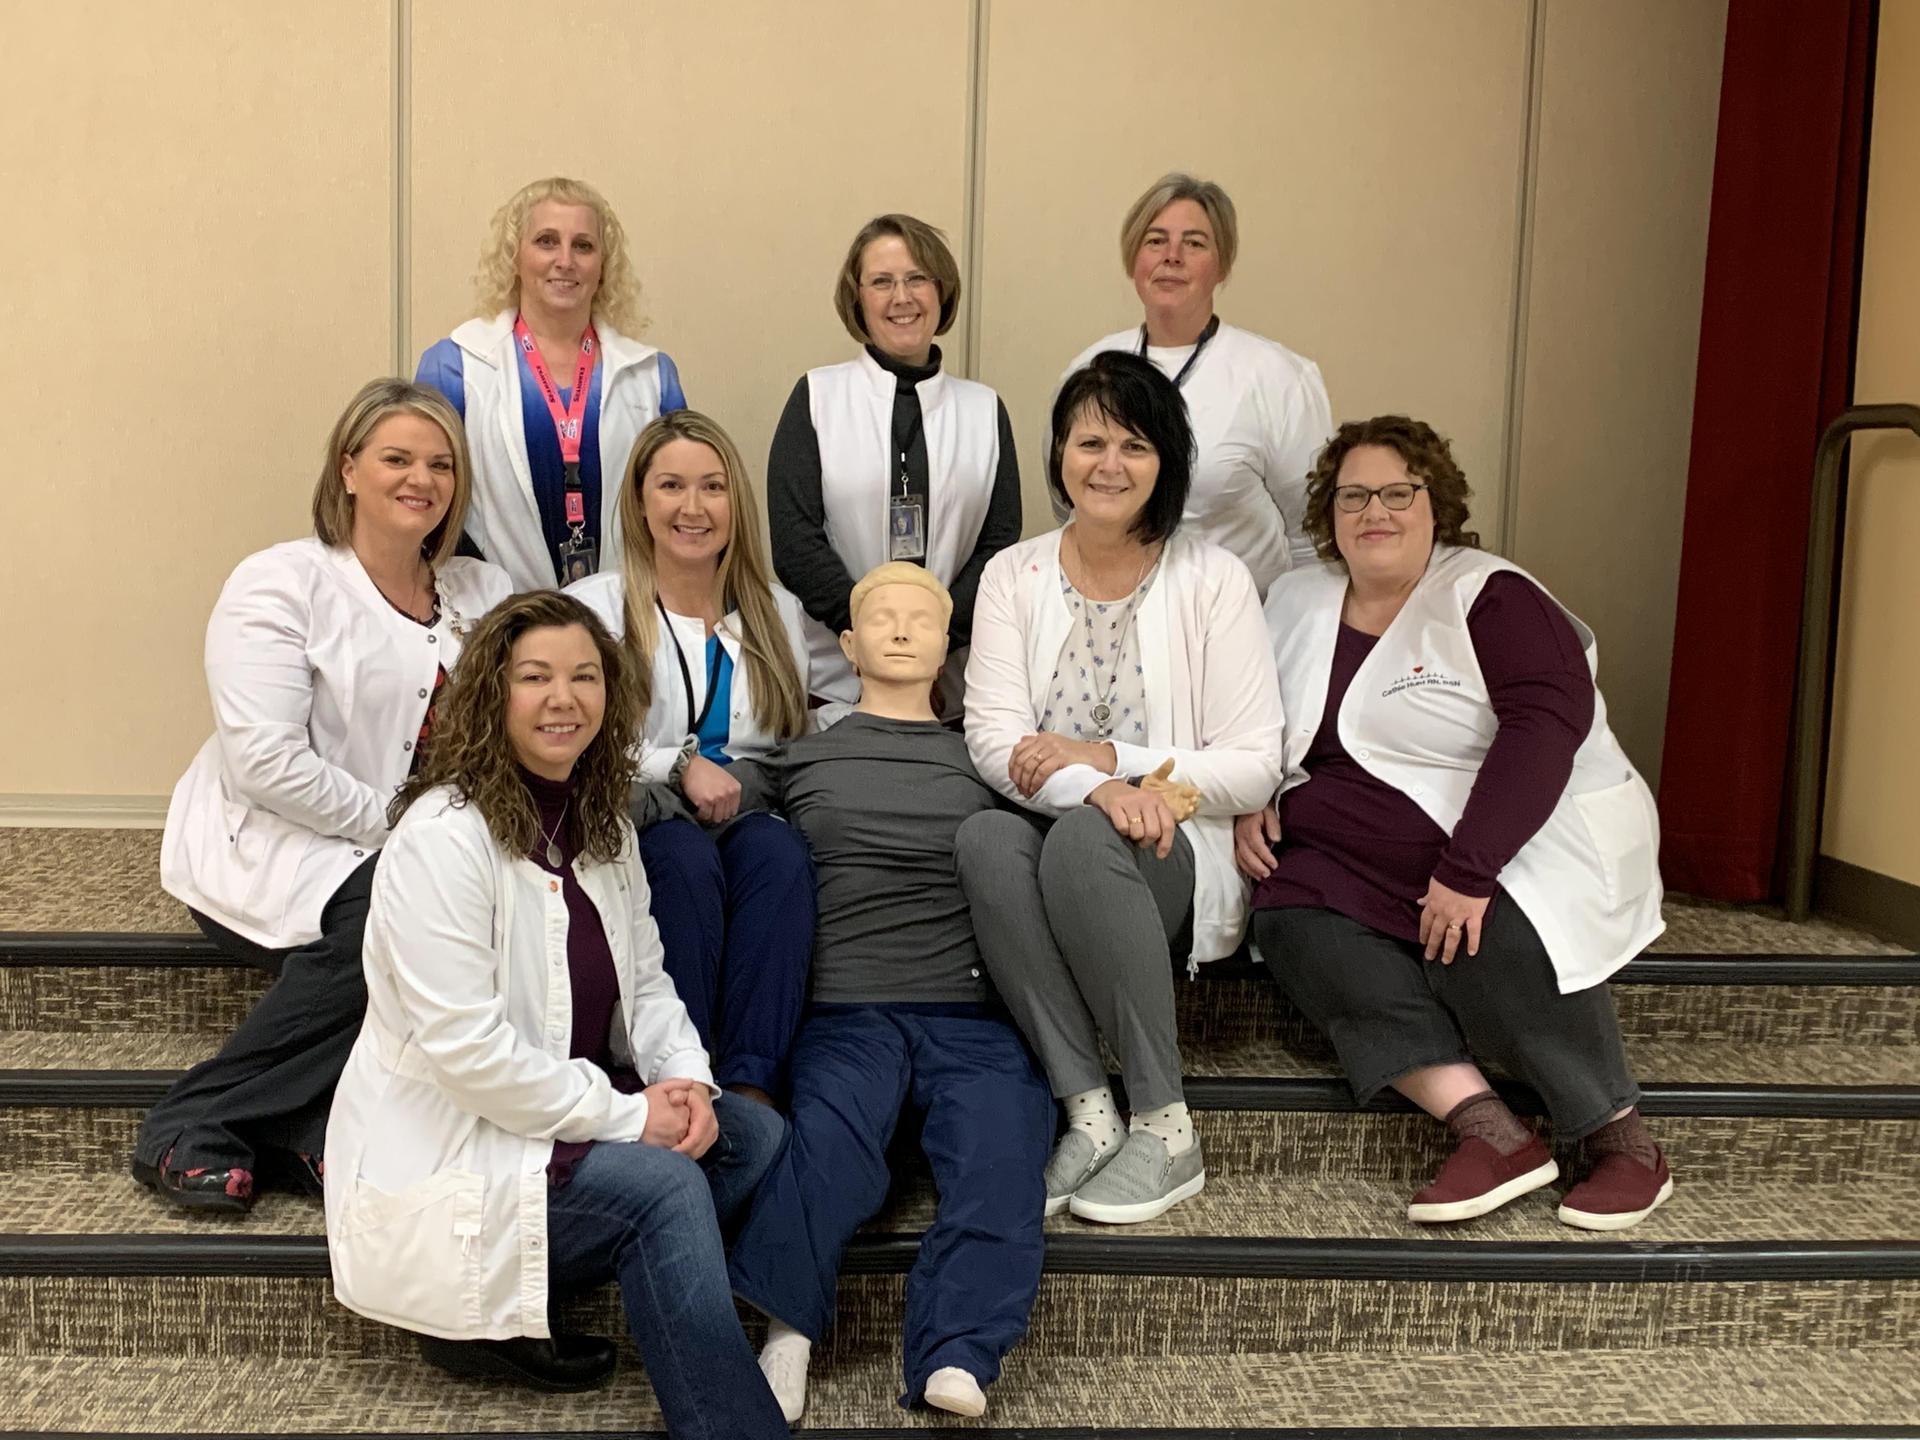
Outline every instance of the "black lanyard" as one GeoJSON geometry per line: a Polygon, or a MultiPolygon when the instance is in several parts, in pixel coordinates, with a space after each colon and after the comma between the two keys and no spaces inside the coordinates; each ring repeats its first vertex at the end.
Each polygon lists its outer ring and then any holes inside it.
{"type": "Polygon", "coordinates": [[[693,689],[689,664],[673,627],[672,618],[666,610],[663,602],[656,594],[656,600],[665,630],[675,649],[683,681],[688,719],[687,735],[697,736],[710,714],[717,688],[712,673],[708,673],[705,700],[696,718],[694,710],[693,689]]]}
{"type": "MultiPolygon", "coordinates": [[[[1213,315],[1195,343],[1194,348],[1174,379],[1177,388],[1183,387],[1185,381],[1220,326],[1219,316],[1213,315]]],[[[1147,328],[1144,322],[1141,328],[1137,354],[1142,358],[1146,358],[1148,349],[1147,328]]]]}

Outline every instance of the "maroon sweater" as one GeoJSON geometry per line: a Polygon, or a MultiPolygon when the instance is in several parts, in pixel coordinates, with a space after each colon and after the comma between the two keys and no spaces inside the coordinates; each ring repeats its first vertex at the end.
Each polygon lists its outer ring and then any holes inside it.
{"type": "Polygon", "coordinates": [[[1571,775],[1574,754],[1592,729],[1596,693],[1578,636],[1559,605],[1523,576],[1503,571],[1488,578],[1468,615],[1468,629],[1499,725],[1451,838],[1410,797],[1368,773],[1346,752],[1337,735],[1337,717],[1347,689],[1378,638],[1340,624],[1324,713],[1304,764],[1310,778],[1281,797],[1281,838],[1274,871],[1255,888],[1255,909],[1307,906],[1330,909],[1388,935],[1411,941],[1419,937],[1419,904],[1432,879],[1470,897],[1494,897],[1497,875],[1551,815],[1571,775]]]}
{"type": "MultiPolygon", "coordinates": [[[[635,1071],[614,1066],[610,1053],[609,1036],[619,1000],[617,975],[601,915],[578,881],[571,866],[577,851],[569,830],[571,815],[561,819],[573,791],[573,781],[554,782],[521,770],[522,778],[534,800],[541,835],[553,834],[563,861],[558,868],[547,864],[544,839],[537,842],[530,856],[542,869],[559,878],[568,911],[567,955],[572,998],[572,1024],[569,1059],[588,1059],[607,1072],[615,1088],[623,1093],[634,1093],[644,1088],[635,1071]]],[[[556,1141],[548,1169],[549,1179],[555,1186],[568,1184],[575,1166],[594,1143],[556,1141]]]]}

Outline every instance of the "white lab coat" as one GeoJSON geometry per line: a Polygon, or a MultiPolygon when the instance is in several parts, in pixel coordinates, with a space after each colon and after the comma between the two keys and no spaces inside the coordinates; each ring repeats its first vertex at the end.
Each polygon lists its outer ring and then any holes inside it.
{"type": "MultiPolygon", "coordinates": [[[[1155,581],[1137,608],[1135,623],[1147,702],[1147,744],[1114,743],[1118,778],[1148,775],[1169,757],[1175,760],[1174,778],[1200,788],[1199,811],[1181,826],[1195,853],[1193,962],[1214,960],[1234,952],[1246,928],[1249,887],[1234,865],[1232,827],[1235,816],[1261,807],[1271,797],[1282,772],[1282,711],[1257,595],[1245,565],[1211,542],[1179,533],[1166,542],[1155,581]]],[[[1020,739],[1038,731],[1050,683],[1074,620],[1060,589],[1059,554],[1062,530],[1011,546],[988,562],[980,585],[967,678],[966,737],[975,769],[989,785],[1026,808],[1057,817],[1112,777],[1089,765],[1069,765],[1054,773],[1031,800],[1018,795],[1008,774],[1010,754],[1020,739]]]]}
{"type": "MultiPolygon", "coordinates": [[[[1325,385],[1316,363],[1263,336],[1222,323],[1181,387],[1194,435],[1196,450],[1183,526],[1227,549],[1247,564],[1261,596],[1290,566],[1314,563],[1313,543],[1303,528],[1307,474],[1334,429],[1325,385]]],[[[1135,327],[1103,338],[1077,356],[1065,373],[1069,375],[1102,351],[1137,351],[1140,331],[1135,327]]],[[[1150,349],[1149,356],[1173,379],[1185,348],[1171,354],[1150,349]]],[[[1056,497],[1056,513],[1066,518],[1056,497]]]]}
{"type": "MultiPolygon", "coordinates": [[[[567,955],[568,911],[560,880],[495,843],[477,806],[453,804],[444,787],[421,796],[397,825],[376,871],[363,952],[368,991],[367,1015],[336,1091],[328,1129],[325,1209],[335,1294],[344,1306],[386,1323],[458,1340],[548,1333],[547,1168],[555,1141],[637,1142],[646,1126],[648,1099],[615,1091],[606,1072],[585,1059],[570,1059],[572,997],[567,955]]],[[[680,1076],[713,1085],[707,1057],[664,968],[644,873],[630,826],[622,857],[614,863],[575,862],[574,873],[602,919],[620,989],[610,1047],[649,1084],[680,1076]]]]}
{"type": "MultiPolygon", "coordinates": [[[[677,656],[663,629],[653,657],[652,702],[642,727],[637,758],[641,779],[664,783],[687,737],[688,696],[677,656]]],[[[763,727],[756,711],[750,673],[741,661],[740,616],[736,610],[720,620],[715,632],[733,665],[726,753],[734,759],[754,758],[769,753],[780,741],[763,727]]],[[[625,576],[602,573],[569,585],[565,590],[592,609],[618,641],[625,637],[625,576]]],[[[696,716],[707,698],[706,637],[701,621],[670,615],[693,682],[692,706],[696,716]]],[[[797,598],[777,584],[771,590],[805,694],[810,683],[804,612],[797,598]]],[[[809,710],[808,724],[819,714],[809,710]]]]}
{"type": "MultiPolygon", "coordinates": [[[[1448,835],[1457,826],[1498,726],[1466,619],[1488,576],[1501,572],[1527,573],[1511,562],[1475,549],[1438,545],[1415,589],[1353,677],[1337,717],[1341,745],[1369,774],[1409,796],[1448,835]]],[[[1578,751],[1568,783],[1550,817],[1496,878],[1541,936],[1564,994],[1597,985],[1663,933],[1657,814],[1651,794],[1615,740],[1596,688],[1593,725],[1578,751]]],[[[1284,576],[1269,596],[1266,607],[1287,719],[1285,791],[1306,782],[1305,759],[1322,719],[1348,577],[1344,566],[1326,562],[1284,576]]],[[[1598,657],[1591,631],[1569,613],[1593,671],[1598,657]]]]}
{"type": "Polygon", "coordinates": [[[452,671],[468,629],[512,590],[505,572],[485,562],[456,556],[435,572],[442,617],[430,630],[396,611],[370,580],[351,548],[308,538],[278,545],[242,560],[224,587],[208,624],[204,659],[216,728],[173,791],[162,842],[161,881],[166,892],[257,944],[279,950],[318,938],[322,912],[335,890],[387,836],[386,808],[407,777],[440,664],[452,671]]]}
{"type": "MultiPolygon", "coordinates": [[[[523,421],[523,404],[513,325],[517,312],[508,308],[490,319],[471,319],[454,330],[450,338],[461,348],[465,395],[464,416],[474,475],[474,495],[466,520],[466,531],[483,553],[510,574],[516,591],[554,588],[555,558],[546,542],[532,480],[523,421]]],[[[594,379],[599,386],[598,443],[602,477],[599,558],[602,569],[619,570],[623,555],[618,508],[622,473],[640,431],[661,413],[661,379],[656,348],[624,336],[596,317],[600,353],[594,379]]],[[[570,385],[571,375],[555,379],[570,385]]]]}

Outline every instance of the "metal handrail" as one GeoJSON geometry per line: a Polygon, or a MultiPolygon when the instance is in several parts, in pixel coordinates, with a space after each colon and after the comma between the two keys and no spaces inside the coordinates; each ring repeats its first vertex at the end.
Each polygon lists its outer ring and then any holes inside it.
{"type": "Polygon", "coordinates": [[[1920,438],[1920,404],[1857,405],[1843,412],[1826,429],[1817,446],[1804,577],[1790,758],[1788,858],[1786,881],[1786,914],[1789,921],[1804,921],[1810,913],[1827,735],[1827,691],[1832,645],[1832,606],[1840,519],[1840,473],[1842,460],[1852,435],[1867,430],[1907,430],[1920,438]]]}

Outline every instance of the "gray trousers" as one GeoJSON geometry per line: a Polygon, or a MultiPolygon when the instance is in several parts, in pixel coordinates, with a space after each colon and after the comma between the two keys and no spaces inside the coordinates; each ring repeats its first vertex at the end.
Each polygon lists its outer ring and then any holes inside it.
{"type": "Polygon", "coordinates": [[[999,811],[979,813],[964,821],[955,837],[958,878],[968,901],[978,945],[996,988],[1041,1061],[1056,1099],[1107,1084],[1099,1037],[1104,1034],[1119,1060],[1129,1106],[1136,1111],[1154,1109],[1183,1099],[1169,942],[1185,927],[1193,904],[1194,856],[1186,835],[1178,833],[1166,859],[1121,838],[1104,812],[1089,805],[1053,821],[1037,815],[999,811]]]}

